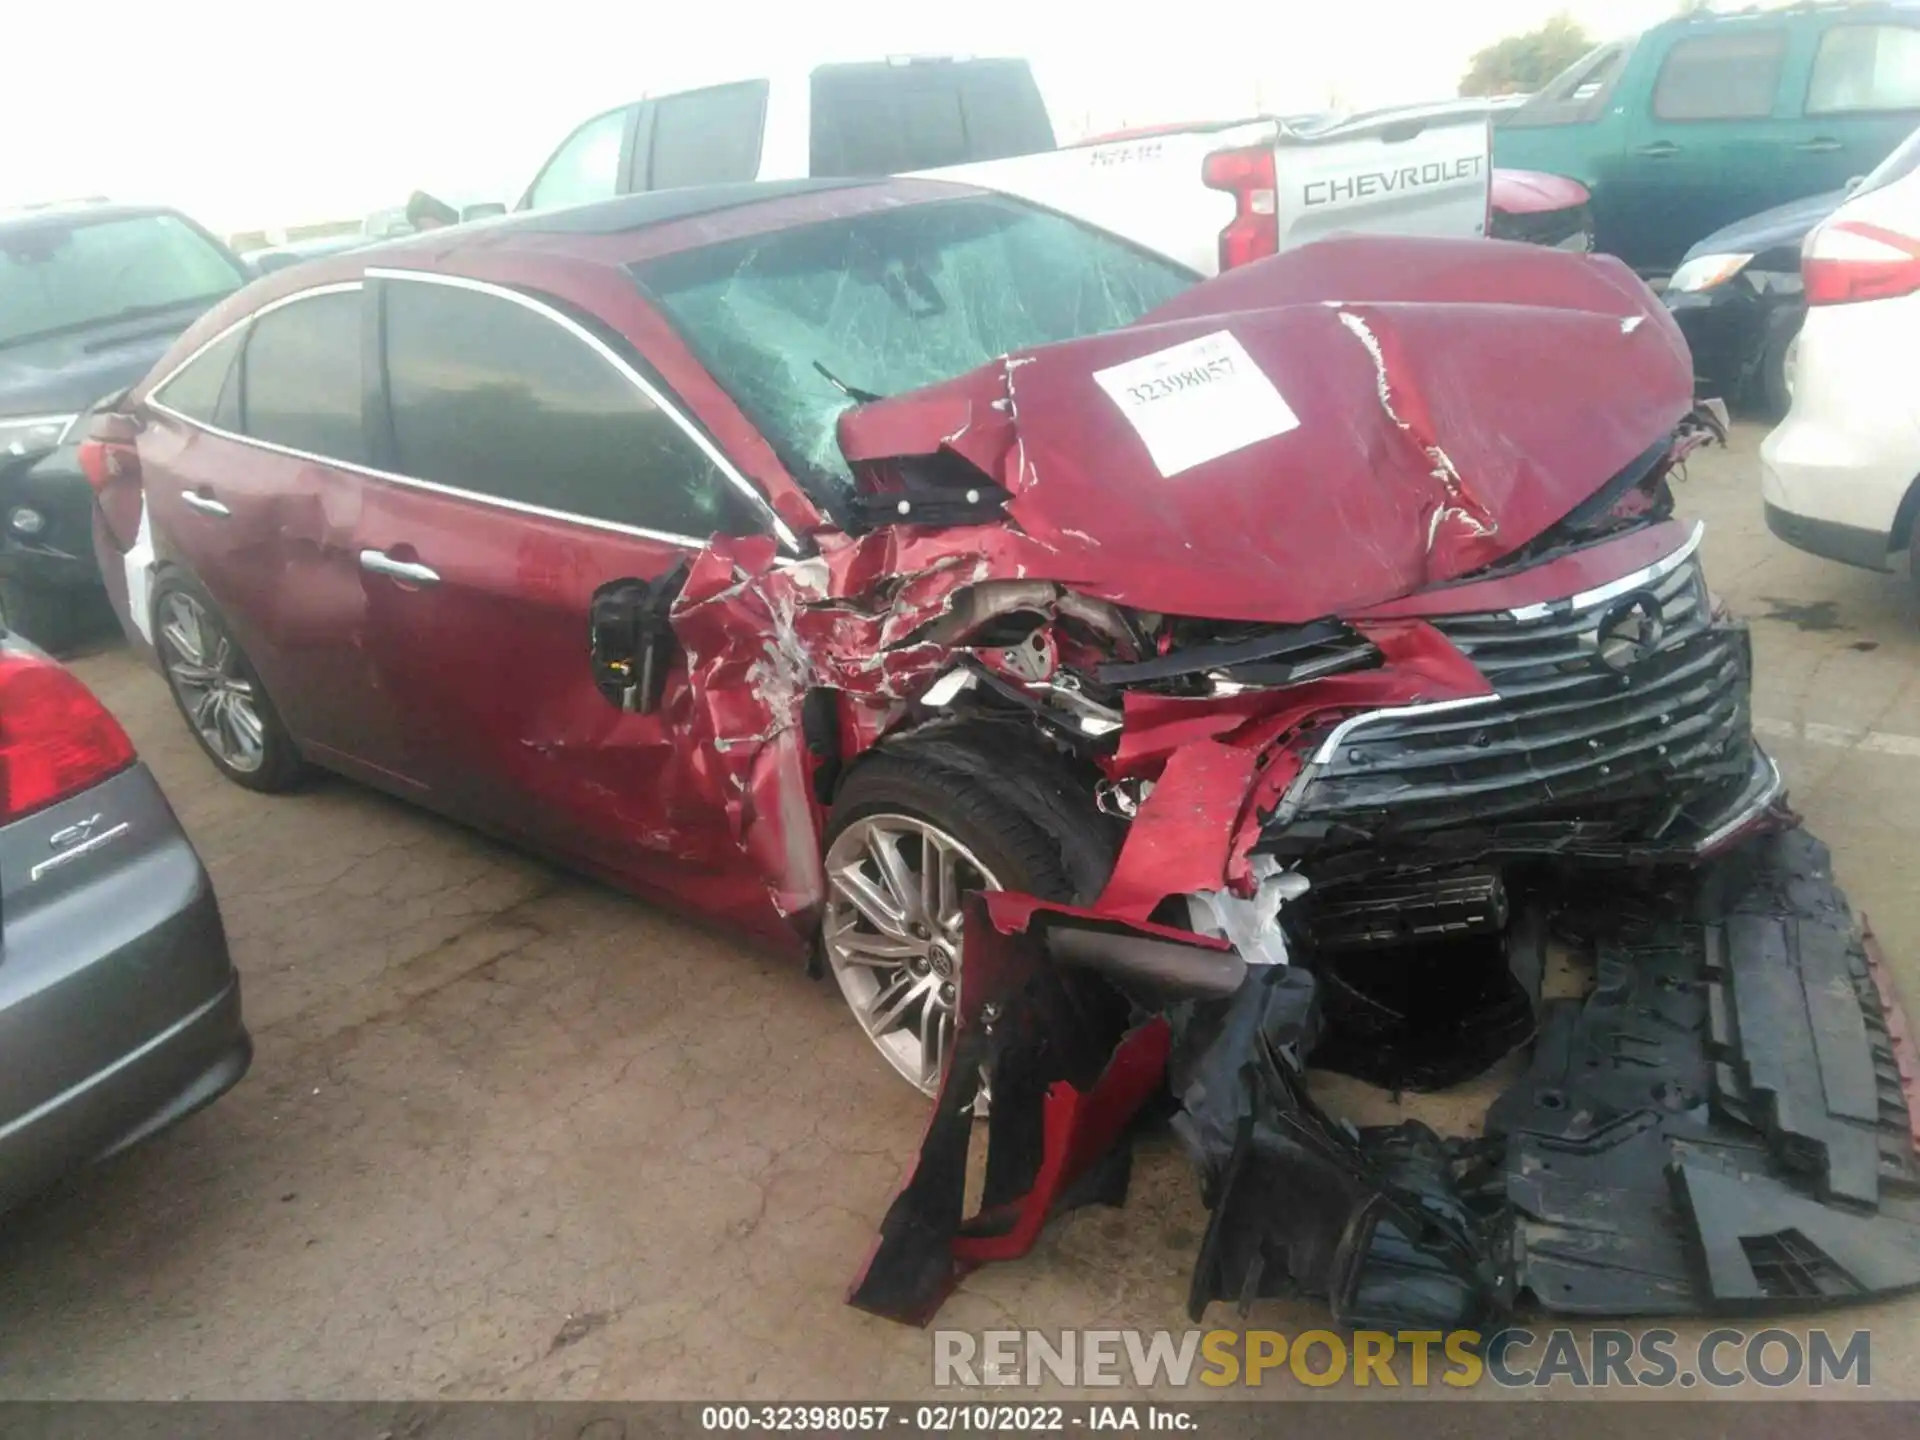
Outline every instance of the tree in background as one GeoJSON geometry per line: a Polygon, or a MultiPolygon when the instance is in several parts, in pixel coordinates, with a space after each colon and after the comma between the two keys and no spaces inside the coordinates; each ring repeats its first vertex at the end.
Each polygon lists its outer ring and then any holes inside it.
{"type": "Polygon", "coordinates": [[[1459,88],[1462,96],[1486,96],[1534,92],[1592,48],[1594,43],[1581,26],[1564,13],[1554,16],[1536,30],[1504,38],[1474,54],[1459,88]]]}

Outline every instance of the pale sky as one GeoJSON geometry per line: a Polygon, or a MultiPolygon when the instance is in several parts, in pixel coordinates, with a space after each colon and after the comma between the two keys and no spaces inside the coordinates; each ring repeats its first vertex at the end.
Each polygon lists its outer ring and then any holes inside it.
{"type": "Polygon", "coordinates": [[[218,232],[359,216],[421,187],[462,200],[513,199],[564,133],[591,113],[655,91],[901,52],[1028,57],[1063,138],[1124,125],[1447,98],[1475,49],[1564,9],[1599,39],[1632,32],[1673,12],[1676,0],[1223,0],[1066,3],[1062,0],[717,0],[707,4],[549,0],[492,6],[411,0],[167,0],[11,0],[0,110],[0,205],[93,194],[176,204],[218,232]]]}

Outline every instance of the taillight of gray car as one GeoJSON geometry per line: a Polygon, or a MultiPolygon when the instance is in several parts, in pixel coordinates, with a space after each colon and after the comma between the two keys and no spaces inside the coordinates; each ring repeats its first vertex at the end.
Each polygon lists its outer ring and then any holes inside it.
{"type": "Polygon", "coordinates": [[[126,1148],[206,1104],[232,1086],[248,1067],[252,1046],[241,1019],[238,984],[209,878],[166,800],[118,723],[77,678],[36,649],[0,632],[0,1058],[0,1210],[6,1210],[68,1171],[126,1148]]]}

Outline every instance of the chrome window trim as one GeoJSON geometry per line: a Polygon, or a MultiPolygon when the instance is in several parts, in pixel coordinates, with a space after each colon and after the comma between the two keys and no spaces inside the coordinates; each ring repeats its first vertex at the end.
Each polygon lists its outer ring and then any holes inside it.
{"type": "Polygon", "coordinates": [[[774,511],[768,501],[699,428],[644,377],[607,344],[571,318],[537,299],[510,288],[461,276],[383,267],[370,267],[364,272],[367,279],[421,282],[470,291],[513,303],[554,323],[588,347],[645,396],[681,430],[764,519],[787,550],[798,552],[798,538],[774,511]]]}
{"type": "MultiPolygon", "coordinates": [[[[212,348],[262,316],[302,300],[330,294],[364,291],[364,280],[328,282],[282,296],[233,321],[195,349],[146,392],[145,404],[179,422],[235,443],[397,485],[616,534],[657,541],[697,552],[709,544],[709,539],[625,524],[468,490],[307,451],[227,430],[174,409],[160,398],[168,383],[212,348]]],[[[777,537],[793,552],[800,550],[796,538],[759,492],[678,411],[602,342],[567,317],[513,291],[464,278],[368,268],[366,278],[426,280],[498,295],[540,312],[583,339],[664,410],[770,521],[777,537]]]]}
{"type": "Polygon", "coordinates": [[[1703,541],[1705,521],[1696,521],[1689,538],[1666,556],[1628,575],[1565,599],[1537,603],[1506,611],[1508,618],[1520,622],[1542,619],[1555,614],[1576,613],[1632,592],[1664,578],[1689,560],[1703,541]]]}
{"type": "MultiPolygon", "coordinates": [[[[158,398],[172,381],[211,349],[258,318],[303,300],[338,293],[361,292],[364,287],[360,280],[327,282],[279,297],[233,321],[200,345],[168,371],[166,375],[147,390],[146,402],[179,419],[195,424],[201,423],[163,404],[158,398]]],[[[272,448],[271,442],[257,441],[245,436],[237,438],[272,448]]]]}

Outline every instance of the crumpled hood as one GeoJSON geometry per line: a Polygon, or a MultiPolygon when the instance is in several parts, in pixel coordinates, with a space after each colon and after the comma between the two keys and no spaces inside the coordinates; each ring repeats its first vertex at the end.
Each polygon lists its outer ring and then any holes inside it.
{"type": "Polygon", "coordinates": [[[1500,242],[1351,238],[1307,246],[1201,284],[1126,329],[1012,355],[948,382],[850,410],[840,421],[840,444],[863,483],[884,488],[890,459],[950,451],[1010,491],[1003,538],[983,545],[971,528],[964,541],[1009,577],[1049,579],[1136,609],[1233,620],[1290,622],[1354,610],[1471,573],[1528,543],[1669,433],[1693,404],[1686,344],[1657,299],[1619,262],[1500,242]]]}

